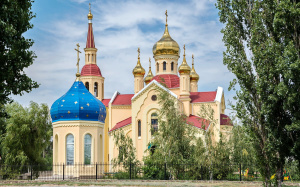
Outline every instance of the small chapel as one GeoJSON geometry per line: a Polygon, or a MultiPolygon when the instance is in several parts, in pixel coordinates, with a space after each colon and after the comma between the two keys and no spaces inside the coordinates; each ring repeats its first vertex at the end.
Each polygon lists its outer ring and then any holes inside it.
{"type": "MultiPolygon", "coordinates": [[[[179,44],[171,37],[168,27],[167,16],[167,10],[165,29],[161,37],[153,46],[153,51],[154,70],[151,69],[151,58],[149,58],[149,68],[147,74],[140,61],[140,49],[138,49],[137,60],[136,66],[133,69],[132,84],[134,84],[134,90],[130,93],[121,93],[116,90],[111,98],[104,98],[105,78],[97,64],[97,50],[94,39],[92,22],[93,16],[90,9],[88,15],[88,27],[86,45],[84,49],[85,64],[79,72],[79,58],[78,56],[76,79],[70,89],[62,96],[54,102],[50,110],[53,126],[53,164],[62,163],[69,165],[76,163],[83,163],[87,165],[94,163],[111,163],[111,159],[118,157],[118,149],[115,145],[113,136],[113,132],[121,130],[133,140],[133,144],[136,149],[136,153],[138,160],[142,161],[154,133],[159,129],[158,116],[160,111],[160,107],[157,96],[160,90],[164,90],[179,102],[180,109],[187,117],[187,125],[192,125],[200,131],[213,131],[213,141],[219,141],[220,133],[229,134],[232,128],[232,124],[230,118],[224,114],[225,108],[224,90],[221,86],[212,91],[198,90],[198,82],[200,78],[194,67],[194,55],[191,64],[187,62],[185,53],[186,49],[184,44],[183,49],[182,59],[180,59],[181,52],[179,44]],[[199,112],[204,105],[209,105],[214,111],[214,118],[217,124],[212,126],[210,121],[200,117],[199,112]]],[[[80,53],[79,44],[76,50],[80,53]]],[[[203,136],[200,132],[198,136],[203,136]]]]}

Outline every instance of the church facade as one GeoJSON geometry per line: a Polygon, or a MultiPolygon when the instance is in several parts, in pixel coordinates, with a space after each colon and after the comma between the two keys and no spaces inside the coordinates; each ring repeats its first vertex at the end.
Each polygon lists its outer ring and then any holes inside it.
{"type": "Polygon", "coordinates": [[[158,103],[158,94],[161,89],[168,92],[170,96],[177,100],[179,108],[187,117],[187,124],[192,125],[199,130],[199,136],[202,136],[202,131],[214,131],[213,140],[218,142],[220,133],[226,134],[230,133],[232,125],[228,116],[224,114],[225,108],[225,101],[223,88],[219,87],[214,91],[198,91],[198,82],[200,78],[194,67],[194,58],[193,56],[192,67],[189,66],[185,56],[185,46],[183,46],[183,57],[180,61],[180,48],[178,44],[170,35],[167,22],[167,11],[166,18],[165,30],[161,39],[153,45],[153,55],[155,67],[152,74],[151,63],[151,59],[149,59],[149,69],[147,73],[140,63],[140,50],[138,49],[137,62],[132,72],[133,74],[132,83],[134,87],[133,93],[127,94],[119,93],[117,90],[111,98],[104,98],[105,78],[97,64],[97,49],[95,45],[92,24],[92,20],[93,16],[90,11],[88,15],[88,29],[85,53],[85,63],[80,74],[78,71],[76,80],[70,90],[63,96],[53,103],[51,110],[51,115],[53,123],[53,137],[54,141],[53,148],[53,164],[60,163],[72,164],[76,162],[88,164],[93,163],[110,163],[112,159],[118,157],[118,149],[115,145],[113,135],[114,131],[123,130],[127,136],[132,138],[134,146],[137,151],[136,156],[141,162],[150,141],[154,132],[159,129],[158,118],[160,107],[158,103]],[[210,106],[214,111],[215,125],[211,125],[210,121],[200,117],[202,106],[210,106]]]}

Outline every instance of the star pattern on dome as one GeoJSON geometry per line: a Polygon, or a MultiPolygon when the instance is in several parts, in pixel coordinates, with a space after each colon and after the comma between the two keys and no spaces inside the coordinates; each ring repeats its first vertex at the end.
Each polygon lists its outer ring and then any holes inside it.
{"type": "Polygon", "coordinates": [[[106,116],[106,110],[105,105],[86,89],[83,83],[79,81],[75,81],[69,91],[60,98],[54,102],[50,110],[51,116],[53,122],[60,121],[75,121],[79,120],[94,121],[98,121],[104,123],[106,116]]]}

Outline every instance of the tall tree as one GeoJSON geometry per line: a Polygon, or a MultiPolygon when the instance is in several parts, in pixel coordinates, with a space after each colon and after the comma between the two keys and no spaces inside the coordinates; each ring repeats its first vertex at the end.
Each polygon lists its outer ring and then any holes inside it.
{"type": "Polygon", "coordinates": [[[5,121],[5,133],[0,136],[0,146],[2,149],[2,158],[5,164],[10,165],[27,165],[25,164],[39,165],[48,164],[44,153],[48,149],[51,144],[52,128],[51,121],[48,108],[46,104],[37,105],[37,103],[31,102],[29,108],[24,108],[19,104],[14,102],[6,106],[6,111],[9,116],[5,121]]]}
{"type": "MultiPolygon", "coordinates": [[[[25,74],[24,69],[28,67],[32,64],[35,57],[35,53],[29,49],[33,44],[33,40],[24,38],[24,33],[34,26],[29,22],[34,16],[33,11],[32,13],[31,8],[33,1],[31,0],[1,0],[0,9],[0,60],[1,64],[0,69],[0,107],[2,107],[7,103],[12,100],[8,96],[12,94],[16,95],[20,94],[21,96],[23,92],[30,92],[33,88],[37,88],[39,85],[25,74]]],[[[4,114],[1,109],[0,115],[4,114]]]]}
{"type": "Polygon", "coordinates": [[[253,0],[217,0],[217,7],[219,10],[220,21],[225,24],[225,28],[220,31],[224,34],[223,40],[227,49],[224,53],[224,57],[223,61],[230,71],[234,73],[236,77],[231,83],[231,89],[237,82],[239,86],[236,97],[237,101],[234,108],[237,112],[237,116],[246,127],[253,139],[256,152],[257,161],[260,165],[260,173],[264,176],[265,185],[269,186],[271,175],[276,172],[277,183],[281,187],[282,169],[286,157],[293,156],[299,160],[300,158],[300,101],[300,62],[299,58],[300,54],[300,40],[299,36],[300,28],[300,2],[295,0],[269,0],[265,1],[253,0]]]}

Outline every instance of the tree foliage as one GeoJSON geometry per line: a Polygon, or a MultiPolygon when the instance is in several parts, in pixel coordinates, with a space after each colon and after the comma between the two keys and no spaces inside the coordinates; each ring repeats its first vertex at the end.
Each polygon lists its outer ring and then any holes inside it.
{"type": "MultiPolygon", "coordinates": [[[[15,94],[13,95],[21,94],[25,91],[26,92],[30,92],[33,88],[37,88],[38,84],[29,78],[24,72],[24,68],[28,67],[32,64],[35,57],[35,53],[29,49],[33,44],[33,40],[24,38],[24,33],[34,26],[29,22],[34,16],[31,10],[31,8],[33,1],[31,0],[1,0],[0,9],[0,60],[1,64],[0,69],[0,106],[3,108],[6,103],[11,101],[8,95],[15,94]]],[[[3,115],[2,111],[1,109],[0,114],[3,115]]]]}
{"type": "Polygon", "coordinates": [[[5,120],[1,125],[0,129],[5,129],[5,132],[1,134],[0,139],[1,156],[4,164],[11,165],[37,165],[50,164],[45,157],[48,157],[52,155],[51,150],[49,153],[49,146],[51,146],[52,127],[48,108],[46,104],[37,105],[37,103],[31,102],[28,108],[23,107],[19,104],[15,102],[6,106],[6,111],[9,116],[8,118],[1,118],[5,120]]]}
{"type": "Polygon", "coordinates": [[[134,146],[133,147],[133,142],[131,138],[129,136],[125,135],[124,131],[122,129],[113,132],[113,136],[115,143],[116,146],[119,152],[117,157],[112,160],[115,167],[119,166],[117,165],[122,165],[127,172],[131,166],[132,166],[136,167],[139,163],[139,162],[136,157],[136,150],[134,146]]]}
{"type": "Polygon", "coordinates": [[[262,1],[254,0],[241,1],[237,0],[217,0],[217,7],[219,10],[220,21],[225,24],[225,28],[220,31],[224,34],[223,38],[226,48],[223,61],[230,71],[234,73],[236,77],[231,83],[231,89],[235,84],[239,85],[236,98],[237,102],[233,107],[237,112],[237,116],[245,126],[251,137],[256,153],[256,160],[260,166],[260,173],[263,175],[266,185],[269,185],[271,175],[276,172],[277,183],[281,186],[282,170],[286,158],[292,156],[298,160],[300,159],[300,101],[300,62],[299,58],[300,54],[300,41],[299,37],[300,27],[300,2],[295,0],[262,1]]]}

